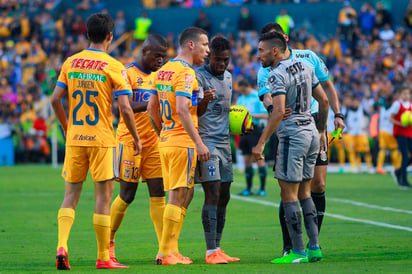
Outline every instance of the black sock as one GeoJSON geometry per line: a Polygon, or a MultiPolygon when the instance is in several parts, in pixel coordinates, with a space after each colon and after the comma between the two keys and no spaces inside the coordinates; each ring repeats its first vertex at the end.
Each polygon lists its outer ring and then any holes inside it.
{"type": "Polygon", "coordinates": [[[318,233],[320,233],[320,231],[323,219],[325,212],[326,203],[325,198],[325,192],[321,193],[315,193],[311,192],[311,196],[316,208],[318,221],[318,233]]]}
{"type": "Polygon", "coordinates": [[[264,167],[259,167],[258,171],[259,171],[260,182],[261,184],[260,190],[265,190],[265,186],[266,180],[267,170],[266,166],[262,166],[264,167]]]}
{"type": "Polygon", "coordinates": [[[216,243],[216,247],[219,248],[223,230],[225,224],[226,212],[226,207],[217,207],[217,224],[216,243]]]}
{"type": "Polygon", "coordinates": [[[245,169],[245,173],[247,186],[247,190],[251,191],[252,189],[252,183],[254,172],[254,171],[253,167],[246,167],[245,169]]]}
{"type": "Polygon", "coordinates": [[[285,214],[282,201],[280,202],[279,211],[279,219],[281,227],[283,239],[283,249],[287,251],[291,249],[292,249],[292,243],[289,234],[285,219],[285,214]]]}
{"type": "Polygon", "coordinates": [[[217,228],[216,230],[217,224],[217,206],[215,205],[209,205],[205,204],[203,205],[202,214],[202,220],[207,250],[217,249],[216,248],[216,240],[217,232],[216,234],[217,228]]]}

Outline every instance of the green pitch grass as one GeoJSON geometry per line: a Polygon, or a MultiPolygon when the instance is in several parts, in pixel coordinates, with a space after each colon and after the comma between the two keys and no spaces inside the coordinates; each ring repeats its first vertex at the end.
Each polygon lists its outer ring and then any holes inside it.
{"type": "MultiPolygon", "coordinates": [[[[149,213],[149,199],[145,183],[140,185],[135,201],[130,207],[116,238],[117,254],[120,262],[130,265],[129,270],[109,271],[126,273],[147,272],[179,273],[183,272],[244,273],[356,273],[360,272],[379,273],[411,273],[412,265],[412,190],[407,191],[401,190],[394,184],[390,175],[342,174],[329,174],[327,180],[327,212],[332,215],[325,216],[320,237],[324,258],[321,262],[302,265],[272,265],[269,261],[281,255],[282,241],[278,218],[279,188],[271,174],[268,178],[267,183],[268,196],[264,198],[253,196],[245,200],[241,197],[233,195],[227,211],[227,220],[222,241],[222,247],[228,254],[241,258],[241,262],[224,265],[206,265],[204,261],[205,247],[201,221],[201,211],[204,195],[198,187],[184,223],[180,241],[180,251],[193,260],[194,265],[154,266],[154,260],[157,250],[157,241],[149,213]]],[[[61,169],[54,169],[48,166],[26,165],[28,166],[0,167],[0,272],[23,272],[27,271],[39,273],[55,271],[55,258],[57,239],[57,212],[64,196],[64,183],[60,175],[61,169]]],[[[69,242],[69,259],[73,271],[80,272],[96,271],[95,266],[97,251],[92,219],[94,204],[93,184],[89,178],[84,186],[69,242]]],[[[236,174],[231,194],[238,194],[244,187],[244,178],[242,174],[236,174]]],[[[258,179],[255,174],[254,187],[258,187],[258,179]]],[[[120,187],[116,184],[114,198],[120,187]]]]}

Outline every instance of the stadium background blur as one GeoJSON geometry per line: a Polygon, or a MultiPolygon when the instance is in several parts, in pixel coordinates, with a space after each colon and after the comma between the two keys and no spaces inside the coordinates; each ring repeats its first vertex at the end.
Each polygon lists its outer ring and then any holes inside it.
{"type": "MultiPolygon", "coordinates": [[[[114,41],[111,54],[125,64],[133,61],[140,49],[140,41],[134,38],[137,19],[147,17],[151,23],[150,32],[164,34],[169,41],[168,58],[174,57],[178,51],[177,36],[180,31],[189,26],[194,25],[203,27],[212,35],[222,33],[230,39],[232,47],[232,57],[229,69],[233,73],[235,97],[238,82],[244,78],[255,84],[260,64],[256,57],[259,28],[268,22],[274,21],[279,14],[287,12],[293,19],[294,25],[291,29],[289,45],[293,48],[314,50],[324,60],[330,72],[341,101],[347,93],[361,98],[363,107],[371,117],[376,111],[377,107],[388,94],[392,94],[402,84],[410,85],[412,80],[412,4],[408,0],[380,1],[271,0],[261,1],[226,0],[147,0],[137,1],[131,6],[128,0],[105,1],[99,0],[64,1],[58,0],[0,0],[0,166],[29,162],[51,162],[51,129],[56,128],[58,147],[58,161],[62,163],[64,155],[64,139],[60,127],[53,116],[48,100],[52,92],[63,61],[69,56],[87,47],[85,21],[90,14],[96,12],[108,12],[115,20],[114,41]]],[[[115,103],[112,115],[116,124],[119,114],[115,103]]]]}

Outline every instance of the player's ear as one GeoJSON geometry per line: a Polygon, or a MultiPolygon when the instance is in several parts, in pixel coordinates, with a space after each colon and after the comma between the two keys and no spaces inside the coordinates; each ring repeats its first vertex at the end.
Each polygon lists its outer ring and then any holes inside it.
{"type": "Polygon", "coordinates": [[[187,43],[188,48],[192,50],[194,49],[195,45],[194,41],[193,40],[189,40],[187,43]]]}
{"type": "Polygon", "coordinates": [[[106,40],[109,42],[111,42],[113,39],[113,32],[110,32],[107,36],[106,40]]]}
{"type": "Polygon", "coordinates": [[[283,35],[285,39],[287,43],[289,39],[288,34],[283,34],[283,35]]]}

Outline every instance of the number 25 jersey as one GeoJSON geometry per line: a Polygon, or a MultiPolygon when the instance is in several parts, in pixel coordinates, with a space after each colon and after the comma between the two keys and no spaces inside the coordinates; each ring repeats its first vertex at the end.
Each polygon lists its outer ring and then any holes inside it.
{"type": "Polygon", "coordinates": [[[197,105],[198,103],[199,87],[194,71],[188,63],[182,60],[173,59],[168,62],[156,72],[153,82],[154,86],[153,87],[154,92],[158,97],[160,108],[161,116],[163,123],[163,128],[160,137],[159,147],[178,147],[193,148],[196,146],[181,123],[176,110],[176,96],[183,96],[190,99],[189,108],[192,119],[196,129],[198,128],[197,105]]]}
{"type": "Polygon", "coordinates": [[[116,96],[125,94],[132,95],[127,79],[126,71],[123,65],[103,51],[89,48],[68,58],[63,65],[58,80],[57,85],[67,90],[69,105],[68,121],[66,141],[66,146],[110,147],[115,147],[115,142],[111,110],[112,100],[112,93],[114,92],[116,96]]]}

